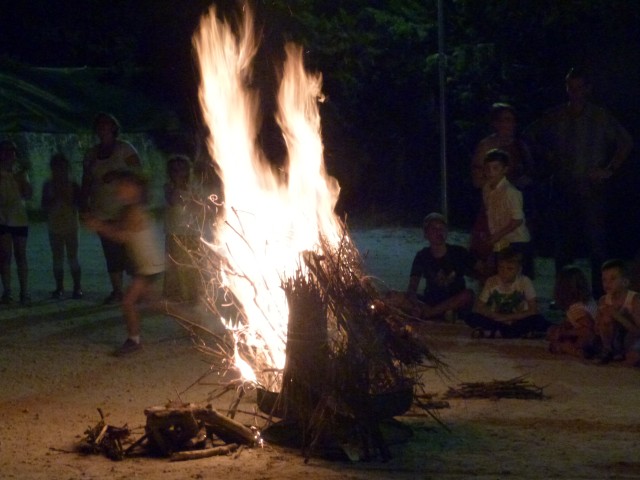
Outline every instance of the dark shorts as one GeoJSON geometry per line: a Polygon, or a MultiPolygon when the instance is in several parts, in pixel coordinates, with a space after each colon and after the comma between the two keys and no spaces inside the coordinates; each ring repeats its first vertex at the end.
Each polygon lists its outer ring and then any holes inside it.
{"type": "Polygon", "coordinates": [[[14,226],[0,225],[0,235],[10,234],[13,237],[28,237],[28,233],[29,227],[27,226],[14,226]]]}
{"type": "Polygon", "coordinates": [[[108,272],[111,273],[123,272],[126,267],[126,262],[125,249],[123,244],[115,242],[104,236],[99,235],[103,250],[108,272]]]}

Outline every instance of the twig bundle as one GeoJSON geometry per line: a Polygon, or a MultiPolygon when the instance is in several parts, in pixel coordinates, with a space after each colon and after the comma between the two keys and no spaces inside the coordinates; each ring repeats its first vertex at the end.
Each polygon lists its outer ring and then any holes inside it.
{"type": "Polygon", "coordinates": [[[539,387],[520,376],[515,378],[503,381],[496,380],[489,382],[473,382],[461,383],[458,388],[449,388],[445,396],[448,398],[490,398],[494,399],[501,398],[532,399],[544,399],[543,387],[539,387]]]}
{"type": "Polygon", "coordinates": [[[97,408],[100,415],[100,420],[94,427],[90,427],[85,430],[85,436],[79,450],[87,453],[98,454],[103,454],[107,457],[113,460],[122,460],[125,456],[125,450],[122,445],[129,439],[131,432],[127,426],[119,427],[108,425],[105,421],[105,417],[101,409],[97,408]]]}

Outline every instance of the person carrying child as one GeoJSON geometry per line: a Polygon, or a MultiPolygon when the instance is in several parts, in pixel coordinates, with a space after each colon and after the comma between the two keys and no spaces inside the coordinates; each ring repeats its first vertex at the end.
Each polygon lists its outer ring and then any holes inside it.
{"type": "Polygon", "coordinates": [[[96,217],[88,216],[85,221],[87,227],[115,242],[123,244],[133,267],[132,280],[124,293],[121,307],[127,330],[128,337],[124,344],[115,352],[115,356],[123,356],[138,352],[143,348],[140,340],[141,324],[138,304],[145,300],[149,300],[157,282],[161,277],[165,267],[165,257],[158,231],[146,208],[146,181],[137,173],[129,171],[113,172],[111,180],[115,188],[116,201],[123,205],[119,218],[116,222],[101,220],[96,217]]]}
{"type": "Polygon", "coordinates": [[[530,242],[530,234],[525,222],[523,207],[522,193],[511,184],[506,176],[509,169],[510,161],[509,155],[505,151],[498,149],[492,149],[485,156],[484,163],[486,180],[483,189],[483,200],[487,216],[490,235],[487,243],[491,246],[494,254],[508,247],[522,254],[523,260],[522,270],[524,275],[530,278],[534,278],[534,269],[533,254],[530,242]]]}
{"type": "Polygon", "coordinates": [[[565,318],[560,324],[551,326],[546,334],[549,341],[549,351],[552,353],[567,354],[586,359],[592,358],[596,352],[598,338],[595,329],[595,320],[597,312],[597,304],[591,295],[591,288],[585,275],[578,267],[570,265],[564,267],[557,276],[554,288],[554,297],[556,306],[565,313],[565,318]]]}
{"type": "Polygon", "coordinates": [[[498,331],[503,338],[511,338],[524,337],[531,334],[545,332],[549,326],[548,322],[538,311],[536,293],[530,278],[522,274],[522,254],[508,247],[500,252],[497,257],[497,274],[488,278],[474,304],[473,311],[464,321],[473,329],[473,337],[484,337],[487,331],[492,339],[498,331]]]}
{"type": "Polygon", "coordinates": [[[596,319],[596,328],[602,343],[602,350],[597,363],[604,364],[614,361],[626,361],[628,365],[640,366],[640,295],[636,292],[629,289],[630,280],[625,262],[618,259],[612,259],[605,262],[601,267],[602,283],[604,294],[599,301],[596,319]]]}
{"type": "Polygon", "coordinates": [[[80,202],[80,185],[69,177],[69,163],[66,157],[60,153],[55,153],[50,160],[51,178],[43,184],[41,199],[41,206],[47,217],[48,236],[52,254],[53,272],[56,287],[51,293],[52,298],[59,299],[64,298],[64,255],[66,250],[67,259],[73,283],[73,289],[72,298],[79,299],[83,297],[83,292],[81,286],[81,269],[78,257],[78,213],[80,202]]]}
{"type": "Polygon", "coordinates": [[[473,291],[467,288],[464,276],[473,270],[473,258],[464,247],[447,243],[448,227],[445,217],[439,213],[434,212],[426,216],[423,222],[423,228],[425,239],[429,242],[429,246],[424,248],[417,253],[412,264],[409,283],[406,293],[406,297],[417,305],[420,317],[426,319],[445,317],[448,312],[452,314],[467,314],[473,303],[473,291]],[[417,294],[419,283],[424,276],[426,283],[423,296],[417,294]]]}

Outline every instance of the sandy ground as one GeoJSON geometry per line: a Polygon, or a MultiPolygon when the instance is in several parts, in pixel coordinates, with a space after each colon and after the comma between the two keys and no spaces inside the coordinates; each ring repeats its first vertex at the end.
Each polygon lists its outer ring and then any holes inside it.
{"type": "MultiPolygon", "coordinates": [[[[436,411],[445,428],[429,417],[403,416],[398,419],[413,432],[409,441],[390,446],[393,457],[389,462],[338,462],[313,458],[305,464],[299,452],[267,444],[264,448],[245,449],[236,455],[175,463],[161,458],[132,458],[117,463],[102,456],[82,456],[74,450],[86,430],[99,421],[98,407],[108,414],[107,423],[117,426],[128,425],[136,435],[142,434],[145,407],[164,404],[168,400],[204,402],[217,379],[208,376],[209,384],[188,388],[208,367],[207,359],[192,347],[183,329],[169,316],[149,313],[144,324],[145,351],[135,357],[119,359],[108,354],[123,341],[124,332],[118,308],[99,305],[108,289],[99,246],[94,236],[83,231],[81,257],[86,295],[83,300],[48,300],[52,284],[44,226],[36,224],[31,229],[30,248],[32,306],[3,306],[0,310],[0,479],[109,479],[150,478],[185,479],[240,478],[253,479],[341,479],[570,478],[575,479],[640,478],[640,423],[638,395],[640,391],[640,371],[614,365],[600,366],[549,354],[544,340],[473,340],[463,324],[424,323],[421,328],[433,348],[449,365],[448,376],[428,372],[423,378],[426,390],[441,399],[449,388],[463,383],[510,379],[522,375],[544,389],[545,400],[491,399],[449,399],[449,407],[436,411]]],[[[411,259],[422,243],[418,230],[378,229],[352,232],[365,257],[368,270],[389,288],[404,288],[411,259]]],[[[549,262],[541,261],[536,285],[544,304],[549,294],[549,262]]],[[[203,309],[196,308],[189,314],[203,323],[212,322],[203,309]]],[[[252,410],[256,396],[247,394],[242,408],[252,410]]],[[[214,403],[220,409],[228,408],[230,399],[223,398],[214,403]]],[[[241,420],[250,424],[253,418],[246,416],[241,420]]]]}

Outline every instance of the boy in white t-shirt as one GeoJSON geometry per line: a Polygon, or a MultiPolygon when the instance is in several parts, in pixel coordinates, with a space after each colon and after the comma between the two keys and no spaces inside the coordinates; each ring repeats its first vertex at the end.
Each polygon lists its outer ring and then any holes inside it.
{"type": "Polygon", "coordinates": [[[494,252],[498,253],[508,247],[522,254],[522,268],[524,275],[534,279],[534,265],[530,234],[525,222],[522,193],[510,183],[507,177],[511,161],[508,153],[499,149],[492,149],[485,155],[484,162],[485,183],[483,187],[483,198],[490,235],[487,242],[494,252]]]}
{"type": "Polygon", "coordinates": [[[536,293],[531,280],[526,276],[521,274],[522,264],[522,254],[510,248],[500,251],[497,260],[497,275],[488,278],[474,305],[472,314],[465,319],[466,323],[474,329],[473,337],[484,337],[487,330],[490,337],[494,337],[497,331],[504,338],[511,338],[524,337],[530,334],[546,332],[549,325],[548,321],[538,312],[536,293]]]}

